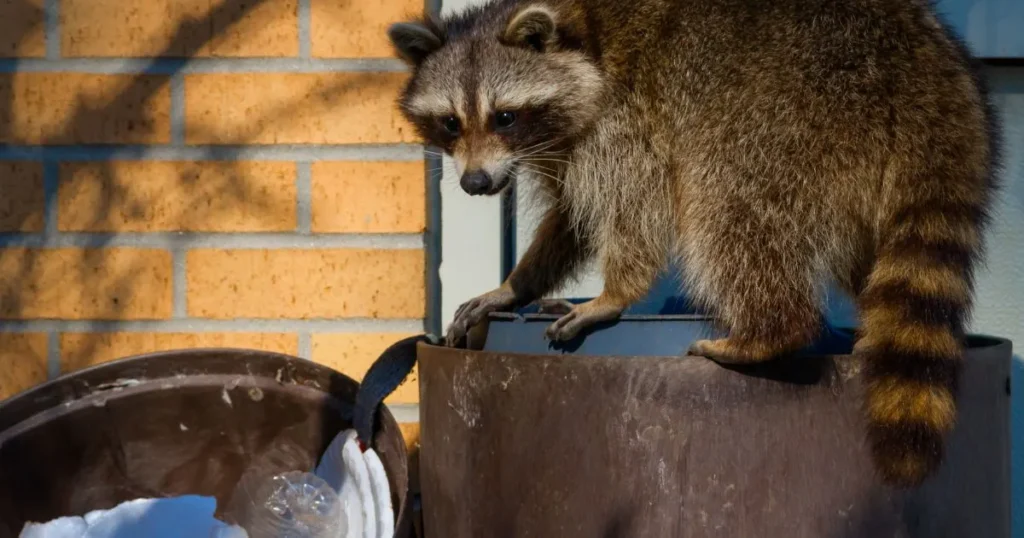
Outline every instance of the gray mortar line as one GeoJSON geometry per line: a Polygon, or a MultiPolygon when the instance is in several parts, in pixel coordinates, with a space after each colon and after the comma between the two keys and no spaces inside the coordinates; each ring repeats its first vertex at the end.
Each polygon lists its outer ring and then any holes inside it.
{"type": "Polygon", "coordinates": [[[309,59],[311,56],[311,21],[312,17],[311,12],[311,0],[299,0],[297,8],[298,10],[298,28],[299,50],[299,57],[303,59],[309,59]]]}
{"type": "Polygon", "coordinates": [[[312,359],[312,337],[310,332],[301,332],[298,336],[298,356],[305,359],[310,360],[312,359]]]}
{"type": "Polygon", "coordinates": [[[188,317],[187,306],[187,251],[184,249],[172,249],[173,271],[172,287],[173,299],[173,317],[177,319],[184,319],[188,317]]]}
{"type": "Polygon", "coordinates": [[[38,63],[49,63],[54,60],[59,60],[61,57],[61,36],[60,13],[60,0],[45,0],[43,8],[44,8],[45,55],[46,60],[38,63]]]}
{"type": "Polygon", "coordinates": [[[311,163],[307,162],[298,162],[296,169],[296,190],[297,232],[301,234],[307,235],[311,233],[312,222],[311,163]]]}
{"type": "Polygon", "coordinates": [[[419,415],[419,404],[385,404],[389,411],[398,423],[418,423],[420,418],[419,415]]]}
{"type": "Polygon", "coordinates": [[[171,76],[169,87],[170,91],[170,110],[171,132],[171,145],[176,146],[183,146],[185,143],[185,86],[184,75],[178,73],[171,76]]]}
{"type": "Polygon", "coordinates": [[[61,356],[60,333],[55,331],[50,331],[47,336],[48,343],[47,348],[47,358],[48,378],[53,379],[59,376],[61,369],[60,360],[61,356]]]}
{"type": "Polygon", "coordinates": [[[51,239],[58,236],[59,232],[58,220],[59,216],[59,196],[60,168],[58,162],[46,160],[43,164],[44,198],[44,229],[42,237],[51,239]]]}

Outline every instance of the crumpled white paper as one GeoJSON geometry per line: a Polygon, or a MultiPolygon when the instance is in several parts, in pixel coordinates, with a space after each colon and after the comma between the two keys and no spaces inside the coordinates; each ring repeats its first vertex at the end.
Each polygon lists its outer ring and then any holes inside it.
{"type": "MultiPolygon", "coordinates": [[[[89,512],[83,516],[64,517],[45,523],[27,523],[19,538],[248,538],[246,531],[239,527],[229,525],[214,518],[216,498],[194,495],[157,499],[139,499],[125,502],[112,509],[89,512]]],[[[336,490],[345,506],[347,533],[343,538],[394,538],[394,516],[389,483],[379,456],[372,449],[362,452],[359,448],[355,431],[350,429],[339,433],[326,450],[314,472],[336,490]]]]}
{"type": "Polygon", "coordinates": [[[178,497],[154,499],[138,499],[125,502],[109,510],[92,511],[82,516],[64,517],[45,523],[29,523],[23,528],[20,538],[155,538],[247,538],[247,533],[239,527],[231,526],[214,518],[216,499],[211,497],[188,495],[178,497]]]}

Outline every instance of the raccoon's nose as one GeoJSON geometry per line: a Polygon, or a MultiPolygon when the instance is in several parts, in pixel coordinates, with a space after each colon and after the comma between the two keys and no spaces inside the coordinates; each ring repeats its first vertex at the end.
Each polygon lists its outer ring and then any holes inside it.
{"type": "Polygon", "coordinates": [[[478,171],[468,172],[463,175],[460,181],[461,186],[465,192],[471,195],[485,194],[491,190],[493,182],[489,174],[479,169],[478,171]]]}

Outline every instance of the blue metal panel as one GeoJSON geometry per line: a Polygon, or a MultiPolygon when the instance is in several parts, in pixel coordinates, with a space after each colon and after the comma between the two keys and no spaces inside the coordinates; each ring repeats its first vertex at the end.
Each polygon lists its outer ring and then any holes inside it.
{"type": "MultiPolygon", "coordinates": [[[[666,315],[671,316],[701,314],[686,295],[685,288],[676,276],[679,272],[673,268],[662,273],[646,296],[626,310],[625,314],[644,316],[666,315]]],[[[852,301],[846,294],[835,288],[829,288],[827,292],[823,314],[826,321],[833,326],[854,328],[858,326],[857,311],[852,301]]],[[[569,302],[577,303],[592,299],[592,297],[568,297],[569,302]]],[[[536,313],[536,307],[532,305],[520,310],[521,313],[536,313]]]]}
{"type": "MultiPolygon", "coordinates": [[[[488,351],[539,354],[578,354],[600,356],[684,356],[690,344],[697,339],[726,336],[706,318],[693,315],[669,315],[647,316],[628,312],[621,319],[599,324],[568,342],[554,343],[545,338],[544,331],[558,317],[553,315],[496,313],[491,315],[483,349],[488,351]]],[[[851,330],[826,323],[818,339],[798,353],[803,355],[848,354],[852,352],[853,334],[851,330]]]]}
{"type": "Polygon", "coordinates": [[[965,41],[974,54],[983,58],[1007,58],[1024,59],[1024,0],[938,0],[937,7],[941,15],[965,41]]]}
{"type": "MultiPolygon", "coordinates": [[[[660,277],[646,297],[629,307],[620,320],[599,324],[598,329],[563,345],[552,344],[543,337],[544,329],[558,317],[554,315],[538,315],[535,304],[522,308],[514,314],[498,313],[492,315],[484,349],[541,354],[551,352],[568,352],[595,355],[678,355],[684,353],[690,342],[697,339],[723,336],[691,302],[672,271],[666,271],[660,277]]],[[[832,292],[827,299],[828,304],[823,316],[823,334],[805,352],[816,354],[850,353],[852,346],[851,330],[857,326],[856,311],[852,304],[838,292],[832,292]]],[[[593,298],[587,297],[568,298],[570,302],[579,303],[593,298]]]]}

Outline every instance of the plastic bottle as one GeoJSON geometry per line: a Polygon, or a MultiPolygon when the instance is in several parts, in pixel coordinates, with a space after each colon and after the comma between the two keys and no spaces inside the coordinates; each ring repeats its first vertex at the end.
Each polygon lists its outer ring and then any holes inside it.
{"type": "Polygon", "coordinates": [[[347,523],[343,506],[335,490],[322,479],[308,472],[295,471],[277,475],[253,485],[253,481],[243,481],[235,495],[243,495],[245,505],[237,516],[238,524],[245,529],[250,538],[343,538],[347,532],[347,523]]]}

